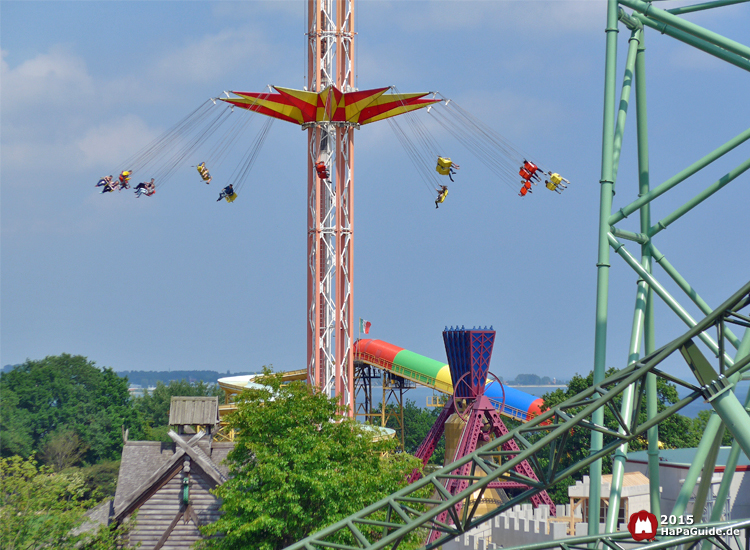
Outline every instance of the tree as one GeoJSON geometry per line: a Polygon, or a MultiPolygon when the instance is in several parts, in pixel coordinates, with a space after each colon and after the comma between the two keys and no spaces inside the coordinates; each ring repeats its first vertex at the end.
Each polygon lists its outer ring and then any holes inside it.
{"type": "Polygon", "coordinates": [[[535,374],[520,374],[515,377],[514,384],[519,385],[540,385],[541,381],[540,377],[535,374]]]}
{"type": "MultiPolygon", "coordinates": [[[[697,417],[693,418],[692,423],[693,421],[692,429],[696,437],[700,439],[706,427],[712,412],[711,410],[702,410],[698,412],[697,417]]],[[[734,438],[730,431],[725,429],[722,438],[721,446],[731,446],[734,440],[734,438]]]]}
{"type": "Polygon", "coordinates": [[[18,456],[0,459],[0,547],[6,550],[32,550],[46,548],[66,550],[111,550],[122,546],[127,531],[132,525],[115,526],[111,529],[106,526],[92,532],[80,532],[78,529],[86,519],[85,512],[90,503],[83,499],[84,485],[81,475],[54,473],[50,467],[39,467],[33,459],[25,460],[18,456]]]}
{"type": "Polygon", "coordinates": [[[78,464],[88,449],[88,448],[74,431],[69,429],[64,429],[56,433],[51,434],[47,442],[43,445],[40,457],[44,463],[51,465],[57,472],[78,464]]]}
{"type": "MultiPolygon", "coordinates": [[[[687,448],[697,446],[700,436],[695,433],[691,419],[679,414],[673,414],[659,425],[659,441],[667,448],[687,448]]],[[[560,470],[587,457],[590,447],[591,431],[582,429],[573,429],[567,444],[565,456],[561,459],[560,470]]],[[[586,378],[576,374],[570,381],[566,390],[560,389],[544,394],[544,410],[550,409],[592,386],[593,382],[593,370],[586,378]]],[[[659,413],[678,401],[679,397],[675,386],[661,378],[657,378],[657,408],[659,413]]],[[[566,502],[568,498],[567,487],[574,484],[576,480],[580,480],[586,471],[582,471],[565,481],[558,483],[552,491],[548,491],[555,502],[566,502]]],[[[619,428],[614,415],[609,408],[604,408],[604,423],[610,429],[615,431],[619,428]]],[[[628,451],[639,451],[647,448],[647,441],[644,436],[629,442],[628,451]]],[[[611,473],[612,455],[602,458],[602,471],[605,475],[611,473]]],[[[612,401],[615,409],[620,410],[622,400],[620,395],[612,401]]],[[[646,421],[646,411],[643,405],[638,422],[642,423],[646,421]]],[[[613,375],[619,370],[611,368],[605,374],[606,378],[613,375]]],[[[605,434],[604,439],[605,445],[609,440],[605,434]]]]}
{"type": "MultiPolygon", "coordinates": [[[[443,407],[426,409],[418,407],[414,401],[407,399],[404,405],[404,451],[413,455],[429,433],[443,407]]],[[[438,464],[442,465],[444,450],[444,438],[441,441],[433,454],[431,458],[430,463],[438,464]]],[[[386,427],[394,429],[398,429],[398,421],[395,415],[395,405],[390,405],[394,410],[394,414],[390,415],[386,423],[386,427]]],[[[378,405],[374,412],[379,414],[381,409],[382,405],[378,405]]]]}
{"type": "Polygon", "coordinates": [[[133,405],[140,415],[143,423],[143,435],[146,440],[171,441],[167,434],[169,429],[168,424],[170,404],[172,396],[219,396],[222,403],[224,392],[216,385],[209,385],[203,382],[191,383],[183,379],[179,381],[172,381],[167,385],[159,381],[153,391],[135,399],[133,405]]]}
{"type": "Polygon", "coordinates": [[[2,456],[17,454],[27,456],[40,450],[52,434],[67,430],[75,432],[83,443],[88,446],[85,456],[87,462],[92,463],[108,459],[119,459],[122,447],[121,426],[137,427],[139,423],[137,414],[130,404],[127,379],[120,377],[109,368],[101,369],[84,357],[65,354],[58,356],[51,356],[39,361],[28,360],[10,372],[0,374],[0,385],[3,401],[9,399],[15,411],[9,416],[4,415],[0,420],[0,441],[11,444],[7,447],[3,445],[2,456]]]}
{"type": "MultiPolygon", "coordinates": [[[[419,461],[404,453],[393,453],[395,440],[373,437],[376,432],[342,415],[336,399],[331,399],[301,382],[282,385],[280,376],[266,372],[262,382],[268,389],[244,391],[237,400],[238,410],[229,419],[230,426],[238,431],[235,448],[229,453],[230,479],[215,491],[222,500],[223,514],[219,520],[203,529],[204,534],[223,536],[202,540],[203,547],[223,550],[252,548],[258,550],[280,549],[373,503],[404,486],[408,475],[419,461]]],[[[334,542],[354,544],[354,540],[341,538],[334,542]]]]}

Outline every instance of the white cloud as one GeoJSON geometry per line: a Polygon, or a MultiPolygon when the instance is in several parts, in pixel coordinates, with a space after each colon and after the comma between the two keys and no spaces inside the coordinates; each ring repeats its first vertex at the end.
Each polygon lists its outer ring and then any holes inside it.
{"type": "Polygon", "coordinates": [[[80,101],[83,96],[92,96],[95,89],[92,78],[88,73],[85,61],[71,52],[66,46],[58,44],[51,47],[48,53],[40,54],[11,69],[4,59],[8,52],[2,51],[1,75],[3,111],[13,111],[42,103],[47,106],[58,106],[65,105],[72,101],[80,101]]]}
{"type": "Polygon", "coordinates": [[[85,168],[97,167],[101,168],[116,166],[133,153],[133,144],[144,145],[151,142],[158,134],[156,130],[151,128],[140,118],[134,115],[128,115],[88,129],[84,136],[74,142],[78,159],[78,165],[85,168]]]}
{"type": "Polygon", "coordinates": [[[262,33],[256,30],[244,28],[224,30],[214,35],[208,35],[181,48],[168,53],[155,63],[149,72],[150,78],[169,81],[171,86],[176,82],[202,82],[218,78],[236,71],[240,66],[251,67],[255,70],[272,65],[280,60],[279,53],[266,42],[262,33]]]}

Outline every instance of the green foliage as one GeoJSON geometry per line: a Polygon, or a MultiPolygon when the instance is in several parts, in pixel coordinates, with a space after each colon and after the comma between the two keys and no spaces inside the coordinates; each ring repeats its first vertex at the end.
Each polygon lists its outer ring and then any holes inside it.
{"type": "MultiPolygon", "coordinates": [[[[443,407],[424,409],[417,406],[413,400],[407,399],[404,405],[404,451],[411,454],[415,453],[430,431],[443,407]]],[[[442,437],[428,463],[443,466],[445,447],[444,437],[442,437]]],[[[386,427],[398,430],[398,421],[396,417],[396,406],[388,405],[391,413],[386,422],[386,427]]],[[[379,413],[381,409],[381,404],[373,411],[379,413]]]]}
{"type": "Polygon", "coordinates": [[[32,550],[46,548],[66,550],[111,550],[123,544],[129,525],[110,528],[104,527],[92,533],[80,533],[75,529],[82,525],[85,519],[85,511],[90,503],[83,498],[85,491],[83,477],[79,474],[54,473],[50,467],[39,467],[33,459],[25,460],[18,456],[0,459],[0,547],[6,550],[32,550]]]}
{"type": "MultiPolygon", "coordinates": [[[[698,411],[697,417],[692,420],[693,424],[692,429],[698,438],[702,435],[706,428],[709,419],[713,411],[707,410],[698,411]]],[[[734,440],[734,438],[729,430],[725,430],[722,439],[721,446],[731,446],[734,440]]]]}
{"type": "MultiPolygon", "coordinates": [[[[110,497],[113,498],[115,494],[120,464],[120,460],[116,461],[106,461],[86,467],[71,469],[80,473],[84,481],[84,499],[98,502],[110,497]]],[[[68,473],[69,469],[62,472],[68,473]]]]}
{"type": "Polygon", "coordinates": [[[134,407],[139,413],[142,423],[141,427],[144,439],[169,442],[172,440],[167,436],[170,404],[172,396],[219,396],[220,403],[223,403],[224,392],[216,385],[210,385],[203,382],[192,383],[183,379],[179,381],[172,381],[167,385],[162,382],[158,382],[154,390],[150,393],[146,393],[141,397],[136,398],[133,402],[134,407]]]}
{"type": "Polygon", "coordinates": [[[42,447],[40,457],[43,462],[53,467],[57,472],[75,465],[79,463],[88,449],[87,445],[81,441],[77,434],[73,430],[64,428],[59,431],[49,435],[47,440],[42,447]]]}
{"type": "MultiPolygon", "coordinates": [[[[269,390],[246,390],[238,399],[238,410],[229,419],[230,425],[240,432],[234,449],[229,455],[230,479],[215,491],[222,500],[223,515],[217,522],[202,529],[207,536],[221,533],[222,537],[203,540],[204,548],[273,550],[282,548],[361,509],[403,487],[406,476],[419,462],[405,453],[393,453],[396,442],[392,440],[373,441],[373,431],[343,416],[337,402],[299,382],[282,385],[281,378],[266,371],[263,382],[269,390]]],[[[343,535],[334,542],[353,544],[353,540],[343,535]]],[[[418,545],[418,535],[412,543],[418,545]]]]}
{"type": "Polygon", "coordinates": [[[109,368],[100,369],[84,357],[65,354],[58,356],[51,356],[39,361],[28,360],[10,372],[0,374],[0,390],[3,403],[3,414],[0,420],[0,436],[3,457],[18,454],[25,457],[39,451],[58,434],[74,432],[88,449],[82,457],[89,463],[119,458],[122,447],[121,425],[134,426],[138,424],[136,411],[130,406],[127,379],[121,378],[109,368]]]}
{"type": "Polygon", "coordinates": [[[32,435],[32,416],[30,411],[19,407],[20,398],[4,383],[4,375],[0,374],[0,450],[3,456],[21,455],[26,457],[31,455],[34,451],[34,439],[32,435]]]}
{"type": "MultiPolygon", "coordinates": [[[[691,419],[679,414],[673,414],[659,425],[659,440],[665,448],[687,448],[697,446],[701,436],[694,431],[691,419]]],[[[561,461],[561,469],[572,465],[588,456],[590,446],[591,432],[583,429],[573,429],[568,441],[565,455],[561,461]]],[[[543,396],[545,410],[550,409],[590,387],[593,383],[593,370],[586,378],[576,374],[570,381],[566,390],[558,389],[543,396]]],[[[657,378],[657,389],[658,409],[659,413],[678,401],[679,397],[675,386],[661,378],[657,378]]],[[[555,502],[564,502],[568,501],[567,487],[574,484],[576,480],[580,480],[587,471],[582,471],[565,481],[558,483],[552,491],[548,491],[555,502]]],[[[604,423],[608,428],[616,431],[619,428],[614,415],[608,408],[604,408],[604,423]]],[[[631,441],[628,447],[629,452],[639,451],[647,448],[647,441],[644,436],[631,441]]],[[[602,473],[607,474],[611,473],[612,463],[612,455],[602,458],[602,473]]],[[[622,399],[620,395],[612,402],[615,409],[620,411],[622,399]]],[[[638,420],[642,423],[646,421],[645,401],[638,420]]],[[[616,373],[618,369],[610,368],[604,376],[609,377],[616,373]]],[[[611,440],[605,435],[604,444],[611,440]]]]}
{"type": "Polygon", "coordinates": [[[0,478],[2,482],[0,492],[0,546],[5,549],[50,547],[59,548],[69,547],[78,539],[71,534],[72,530],[83,522],[83,510],[79,502],[83,494],[83,480],[78,476],[70,476],[53,473],[51,469],[43,467],[38,470],[35,460],[24,461],[21,457],[12,457],[8,459],[0,459],[0,478]]]}

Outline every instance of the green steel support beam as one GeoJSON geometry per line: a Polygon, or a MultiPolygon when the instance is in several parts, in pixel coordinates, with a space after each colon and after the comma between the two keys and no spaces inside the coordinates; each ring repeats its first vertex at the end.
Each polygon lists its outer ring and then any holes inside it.
{"type": "Polygon", "coordinates": [[[721,419],[716,415],[712,413],[705,428],[700,442],[674,505],[671,514],[676,515],[684,515],[693,492],[696,483],[703,467],[706,462],[713,442],[722,424],[721,419]]]}
{"type": "MultiPolygon", "coordinates": [[[[639,195],[644,197],[650,190],[650,159],[649,155],[645,57],[645,33],[642,32],[636,60],[636,101],[637,145],[639,180],[639,195]]],[[[658,424],[648,429],[648,451],[647,449],[650,493],[650,510],[659,517],[661,509],[659,450],[658,444],[659,436],[658,424]]],[[[649,286],[647,291],[644,324],[644,351],[647,356],[655,351],[654,296],[653,289],[649,286]]],[[[646,375],[646,388],[647,420],[653,419],[658,414],[657,381],[653,372],[646,375]]],[[[650,203],[645,203],[640,209],[640,233],[645,233],[651,224],[650,203]]],[[[642,264],[645,271],[652,274],[652,253],[648,243],[641,243],[642,264]]]]}
{"type": "Polygon", "coordinates": [[[748,2],[749,0],[718,0],[713,2],[709,2],[664,10],[674,15],[678,15],[686,13],[690,13],[720,7],[748,2]]]}
{"type": "Polygon", "coordinates": [[[744,45],[729,39],[676,16],[668,12],[655,7],[650,3],[639,0],[619,0],[621,4],[641,13],[650,18],[697,37],[717,46],[747,59],[750,59],[750,47],[744,45]]]}
{"type": "MultiPolygon", "coordinates": [[[[627,250],[624,246],[620,243],[610,234],[610,242],[615,252],[623,258],[627,264],[637,272],[639,276],[645,279],[653,291],[689,326],[695,326],[695,321],[690,315],[664,288],[650,273],[646,271],[632,255],[627,250]]],[[[712,352],[718,356],[719,352],[719,345],[707,334],[703,333],[698,336],[709,348],[712,352]]],[[[724,354],[724,360],[729,364],[734,365],[733,361],[728,355],[724,354]]]]}
{"type": "MultiPolygon", "coordinates": [[[[710,521],[717,521],[721,518],[724,508],[724,504],[728,499],[730,487],[737,467],[740,451],[739,443],[733,441],[716,498],[714,507],[711,514],[710,521]]],[[[750,329],[746,329],[742,342],[737,352],[735,359],[737,361],[746,356],[750,355],[750,329]]],[[[750,414],[750,390],[749,388],[745,401],[745,408],[750,414]]],[[[704,542],[701,550],[710,550],[710,547],[704,542]]]]}
{"type": "MultiPolygon", "coordinates": [[[[600,184],[599,234],[598,239],[596,308],[593,380],[594,387],[603,380],[606,367],[606,348],[608,315],[609,263],[609,248],[608,237],[614,190],[614,164],[615,96],[617,56],[618,15],[619,9],[618,0],[607,0],[606,48],[602,140],[602,160],[600,184]]],[[[589,506],[588,533],[592,535],[598,533],[600,520],[601,481],[602,465],[601,460],[596,460],[589,468],[590,483],[589,502],[597,504],[589,506]]],[[[590,454],[595,454],[603,447],[603,436],[600,432],[592,431],[590,454]]],[[[603,409],[597,409],[591,421],[597,425],[602,425],[604,420],[603,409]]]]}
{"type": "Polygon", "coordinates": [[[637,13],[630,18],[642,25],[650,27],[677,40],[703,51],[711,55],[747,71],[750,71],[750,61],[740,56],[727,51],[704,40],[644,16],[637,13]]]}
{"type": "Polygon", "coordinates": [[[614,136],[613,151],[613,165],[612,169],[613,177],[613,181],[616,182],[622,145],[633,80],[636,56],[637,50],[639,46],[642,30],[638,29],[632,31],[629,44],[621,92],[621,96],[617,116],[614,136]]]}
{"type": "Polygon", "coordinates": [[[647,234],[641,233],[637,233],[625,230],[620,229],[616,227],[611,227],[610,230],[612,234],[616,237],[635,242],[639,244],[647,244],[650,240],[647,234]]]}
{"type": "Polygon", "coordinates": [[[720,446],[726,430],[725,426],[722,421],[710,447],[707,459],[702,468],[701,477],[693,506],[692,513],[694,517],[698,518],[698,521],[702,521],[706,503],[708,490],[710,489],[720,446]]]}
{"type": "MultiPolygon", "coordinates": [[[[727,497],[732,478],[735,472],[739,455],[739,445],[734,441],[732,446],[725,470],[721,485],[717,495],[717,502],[724,502],[727,497]]],[[[736,354],[736,362],[750,354],[750,329],[746,329],[742,342],[736,354]]],[[[746,411],[750,405],[750,387],[746,396],[744,404],[746,411]]],[[[719,506],[719,513],[713,512],[711,517],[720,517],[723,506],[719,506]]]]}
{"type": "MultiPolygon", "coordinates": [[[[633,52],[632,74],[634,74],[636,90],[636,115],[639,179],[640,195],[649,191],[649,158],[647,128],[644,54],[645,50],[643,33],[640,29],[633,32],[629,43],[628,62],[633,52]]],[[[646,312],[653,314],[653,308],[647,308],[650,290],[645,280],[640,279],[638,283],[628,359],[628,365],[638,360],[642,343],[645,343],[644,329],[646,324],[646,312]]],[[[627,443],[623,443],[617,450],[613,459],[611,488],[604,533],[617,532],[624,468],[628,447],[627,443]]],[[[634,386],[629,386],[623,394],[620,414],[628,423],[631,419],[635,405],[634,386]]],[[[641,230],[650,227],[650,206],[647,202],[641,209],[641,230]]],[[[649,273],[651,269],[650,249],[642,245],[642,265],[649,273]]],[[[650,403],[649,379],[654,376],[650,373],[647,377],[647,415],[654,416],[657,411],[650,403]]],[[[657,442],[656,450],[658,462],[658,426],[649,429],[649,443],[654,437],[657,442]]],[[[654,483],[658,488],[658,463],[654,483]]],[[[644,245],[648,243],[648,239],[640,240],[640,244],[644,245]]],[[[649,323],[649,328],[653,333],[653,324],[649,323]]],[[[659,514],[659,505],[654,513],[659,514]]],[[[626,68],[626,79],[629,72],[626,68]]],[[[646,350],[647,354],[654,350],[646,350]]]]}
{"type": "MultiPolygon", "coordinates": [[[[664,270],[670,277],[700,309],[705,315],[709,314],[712,310],[696,291],[692,287],[679,273],[659,250],[651,243],[650,248],[652,256],[654,259],[664,270]]],[[[740,340],[728,327],[725,334],[729,342],[737,349],[740,344],[740,340]]]]}
{"type": "Polygon", "coordinates": [[[727,185],[750,168],[750,157],[735,168],[726,174],[683,205],[651,227],[645,230],[649,237],[652,237],[661,231],[665,229],[672,223],[700,204],[722,188],[727,185]]]}
{"type": "Polygon", "coordinates": [[[608,225],[614,225],[634,212],[640,209],[643,205],[652,201],[730,151],[750,139],[750,127],[748,129],[683,170],[674,176],[628,205],[620,209],[609,218],[608,225]]]}
{"type": "MultiPolygon", "coordinates": [[[[627,457],[628,443],[623,443],[616,451],[613,459],[612,472],[612,477],[607,514],[604,532],[609,534],[618,530],[617,520],[618,520],[625,461],[627,457]]],[[[642,344],[644,320],[648,288],[644,280],[640,280],[637,288],[636,301],[631,332],[631,337],[628,361],[628,365],[634,364],[639,358],[639,351],[642,344]]],[[[631,423],[634,406],[635,389],[632,384],[624,390],[621,403],[620,414],[627,424],[631,423]]],[[[625,426],[620,426],[619,431],[623,436],[625,433],[625,426]]]]}
{"type": "MultiPolygon", "coordinates": [[[[469,499],[478,491],[484,490],[490,483],[506,478],[517,464],[526,459],[537,464],[536,457],[549,457],[551,452],[559,454],[565,451],[571,429],[605,430],[603,426],[594,424],[591,420],[597,410],[612,406],[614,400],[621,397],[626,388],[634,384],[641,386],[649,373],[665,376],[656,367],[678,350],[693,349],[692,339],[721,322],[731,312],[742,306],[750,306],[750,283],[747,283],[719,307],[683,335],[630,366],[489,443],[478,450],[357,513],[290,546],[290,550],[336,548],[355,550],[397,548],[407,535],[419,529],[435,529],[443,533],[442,537],[426,546],[428,550],[437,547],[546,488],[584,469],[625,442],[631,441],[705,394],[700,388],[684,381],[677,381],[694,392],[640,425],[635,417],[623,434],[608,430],[609,439],[602,448],[563,470],[557,470],[555,462],[537,472],[539,483],[496,509],[477,517],[475,507],[468,506],[469,499]],[[470,482],[466,489],[457,495],[447,495],[439,489],[462,466],[471,463],[488,475],[469,476],[470,482]],[[366,529],[367,544],[357,537],[356,546],[332,543],[328,539],[338,533],[352,533],[351,526],[382,527],[386,534],[373,534],[366,529]],[[456,525],[437,524],[435,520],[442,512],[454,510],[460,505],[468,512],[462,518],[454,514],[456,525]],[[427,488],[437,496],[417,499],[410,496],[427,488]],[[502,451],[503,445],[513,439],[521,451],[502,451]],[[503,459],[500,465],[493,462],[498,456],[503,459]]],[[[700,364],[693,369],[702,384],[713,368],[700,364]]],[[[750,362],[737,361],[739,368],[750,366],[750,362]]],[[[717,393],[712,399],[716,401],[722,396],[717,393]]],[[[630,535],[623,532],[609,537],[630,535]]],[[[716,403],[717,410],[724,406],[716,403]]]]}
{"type": "Polygon", "coordinates": [[[731,389],[739,378],[738,373],[726,379],[717,373],[696,345],[691,341],[683,345],[680,351],[697,377],[703,381],[704,386],[708,388],[709,395],[707,399],[747,456],[750,457],[750,417],[731,389]]]}

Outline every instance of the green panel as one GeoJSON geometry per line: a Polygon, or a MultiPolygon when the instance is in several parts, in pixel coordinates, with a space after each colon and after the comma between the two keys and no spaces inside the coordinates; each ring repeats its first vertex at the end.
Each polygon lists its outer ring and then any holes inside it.
{"type": "Polygon", "coordinates": [[[393,361],[393,372],[399,372],[399,367],[403,367],[407,369],[436,380],[438,372],[447,364],[407,350],[401,350],[395,357],[393,361]]]}

